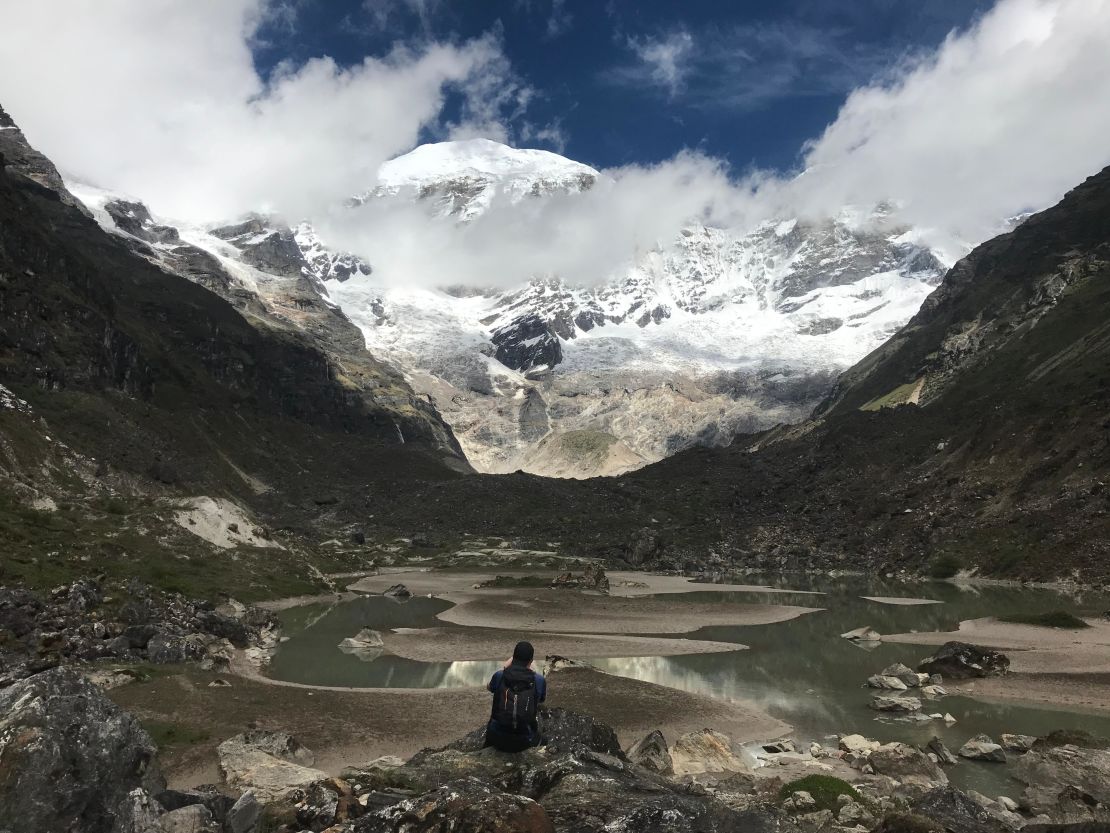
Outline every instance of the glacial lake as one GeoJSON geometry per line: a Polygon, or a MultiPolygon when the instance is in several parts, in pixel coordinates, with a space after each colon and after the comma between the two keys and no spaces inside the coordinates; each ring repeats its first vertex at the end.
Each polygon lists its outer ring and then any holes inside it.
{"type": "MultiPolygon", "coordinates": [[[[883,643],[867,651],[838,635],[866,624],[883,633],[953,630],[964,619],[1065,609],[1089,616],[1110,610],[1110,598],[1103,594],[1067,595],[1052,590],[994,586],[959,586],[945,582],[901,583],[854,577],[745,577],[745,583],[821,593],[709,592],[667,595],[677,606],[690,599],[715,600],[724,606],[759,602],[825,608],[789,621],[757,626],[719,626],[703,628],[685,637],[746,644],[750,650],[726,653],[624,658],[579,658],[604,671],[720,698],[746,700],[794,726],[793,738],[829,742],[829,735],[855,732],[884,741],[899,740],[920,745],[937,735],[953,752],[976,733],[997,736],[1006,732],[1040,735],[1059,728],[1081,728],[1110,738],[1110,715],[976,700],[958,695],[923,701],[925,712],[951,713],[958,721],[950,726],[939,720],[913,724],[880,716],[866,706],[875,692],[862,686],[867,677],[898,661],[913,667],[933,650],[928,646],[883,643]],[[863,596],[929,598],[940,604],[894,605],[866,600],[863,596]]],[[[327,605],[307,605],[280,613],[288,640],[280,646],[267,672],[272,678],[315,685],[385,688],[483,687],[500,661],[426,663],[384,654],[370,660],[342,652],[337,644],[366,626],[378,630],[442,626],[436,615],[452,606],[447,600],[416,597],[401,603],[378,595],[327,605]]],[[[963,761],[945,770],[954,784],[990,795],[1018,795],[1016,785],[1008,783],[1007,765],[963,761]]]]}

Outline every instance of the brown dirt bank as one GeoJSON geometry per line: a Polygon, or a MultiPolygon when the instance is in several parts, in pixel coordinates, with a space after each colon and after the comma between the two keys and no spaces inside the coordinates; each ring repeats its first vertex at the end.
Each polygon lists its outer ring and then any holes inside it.
{"type": "MultiPolygon", "coordinates": [[[[218,781],[216,747],[222,740],[252,727],[287,730],[316,753],[318,767],[336,774],[343,766],[388,754],[406,757],[423,747],[442,745],[481,725],[487,716],[489,695],[478,689],[375,689],[355,690],[321,689],[274,684],[237,676],[225,676],[231,687],[209,687],[217,675],[191,668],[176,668],[145,682],[133,683],[109,692],[112,699],[150,725],[169,724],[190,742],[163,747],[159,758],[173,787],[218,781]]],[[[614,726],[625,746],[655,727],[661,729],[671,741],[682,733],[709,726],[741,742],[777,737],[790,731],[790,726],[750,706],[725,702],[649,683],[604,674],[590,669],[568,669],[552,674],[548,704],[590,714],[614,726]]]]}
{"type": "Polygon", "coordinates": [[[1002,677],[983,678],[945,687],[952,693],[960,693],[982,700],[1011,701],[1070,711],[1110,712],[1110,674],[1103,673],[1083,674],[1048,674],[1012,673],[1002,677]]]}
{"type": "MultiPolygon", "coordinates": [[[[565,589],[541,588],[477,588],[473,586],[493,577],[493,572],[417,571],[368,576],[351,585],[352,592],[379,593],[396,583],[402,583],[415,595],[434,595],[455,602],[455,606],[437,616],[442,621],[461,626],[532,633],[589,634],[682,634],[713,625],[759,625],[785,621],[821,608],[759,603],[723,605],[714,601],[699,601],[692,591],[740,589],[765,592],[765,588],[746,585],[699,585],[682,578],[627,572],[611,574],[616,580],[641,582],[646,587],[623,587],[611,596],[565,589]],[[686,598],[672,599],[666,596],[681,593],[691,594],[686,598]],[[644,596],[658,591],[663,596],[644,596]]],[[[516,571],[505,575],[525,575],[516,571]]]]}
{"type": "MultiPolygon", "coordinates": [[[[382,632],[385,648],[394,655],[425,662],[442,662],[504,659],[521,635],[520,631],[472,627],[446,627],[400,630],[382,632]]],[[[665,656],[745,650],[747,646],[741,644],[700,640],[596,634],[572,634],[541,632],[532,632],[527,635],[534,644],[538,657],[556,655],[578,658],[603,657],[665,656]]]]}
{"type": "Polygon", "coordinates": [[[688,633],[711,625],[761,625],[784,621],[821,609],[784,605],[753,604],[727,605],[690,599],[676,600],[654,597],[625,598],[588,595],[562,590],[523,590],[511,596],[483,596],[460,600],[458,605],[440,614],[438,619],[460,625],[491,627],[525,632],[548,631],[564,633],[669,634],[688,633]]]}
{"type": "Polygon", "coordinates": [[[962,621],[957,631],[909,633],[883,636],[884,641],[931,646],[957,640],[1006,651],[1011,661],[1011,671],[1027,674],[1110,674],[1110,622],[1096,619],[1087,620],[1090,628],[1071,630],[1007,623],[991,617],[962,621]]]}
{"type": "Polygon", "coordinates": [[[1004,651],[1010,659],[1010,673],[1003,677],[985,678],[948,686],[950,690],[983,699],[1005,700],[1079,710],[1110,711],[1110,622],[1094,619],[1086,620],[1091,627],[1079,631],[1006,623],[990,617],[962,621],[956,631],[897,634],[883,637],[884,641],[932,646],[956,639],[1004,651]]]}

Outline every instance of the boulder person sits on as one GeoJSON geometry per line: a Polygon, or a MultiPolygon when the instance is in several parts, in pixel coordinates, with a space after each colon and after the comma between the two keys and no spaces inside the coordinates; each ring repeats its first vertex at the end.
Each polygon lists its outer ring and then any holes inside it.
{"type": "Polygon", "coordinates": [[[504,668],[494,673],[487,687],[493,695],[492,712],[486,733],[486,745],[505,752],[519,752],[542,742],[537,719],[538,707],[546,698],[546,682],[544,677],[531,669],[534,653],[534,647],[528,641],[520,641],[515,647],[512,658],[506,662],[504,668]]]}

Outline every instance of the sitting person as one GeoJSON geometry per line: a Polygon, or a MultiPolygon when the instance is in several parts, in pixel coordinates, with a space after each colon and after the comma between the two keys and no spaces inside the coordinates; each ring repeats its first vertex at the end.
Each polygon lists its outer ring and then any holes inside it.
{"type": "Polygon", "coordinates": [[[520,641],[515,647],[512,658],[506,662],[502,669],[494,673],[487,688],[493,695],[491,718],[487,726],[485,744],[505,752],[519,752],[542,742],[537,719],[538,707],[546,698],[546,682],[544,677],[531,669],[534,656],[534,648],[528,641],[520,641]]]}

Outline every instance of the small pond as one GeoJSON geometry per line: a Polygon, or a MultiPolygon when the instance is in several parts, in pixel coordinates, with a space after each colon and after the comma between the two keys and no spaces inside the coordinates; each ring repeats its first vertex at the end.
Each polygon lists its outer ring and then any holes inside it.
{"type": "MultiPolygon", "coordinates": [[[[686,637],[746,644],[750,650],[731,653],[651,657],[583,659],[608,672],[717,697],[749,701],[795,726],[794,737],[802,741],[823,740],[837,733],[857,732],[873,738],[923,744],[936,734],[954,751],[970,737],[981,732],[995,737],[1004,732],[1040,735],[1057,728],[1081,728],[1110,737],[1110,716],[1012,704],[987,703],[956,695],[925,703],[926,710],[952,714],[958,721],[949,727],[942,721],[914,724],[883,718],[866,707],[874,691],[861,687],[867,677],[896,661],[913,666],[932,651],[929,647],[884,643],[867,650],[839,637],[840,633],[868,624],[881,633],[951,630],[963,619],[1066,608],[1081,613],[1100,613],[1110,608],[1110,599],[1102,595],[1066,596],[1051,590],[996,586],[960,586],[942,582],[905,584],[854,577],[767,577],[745,582],[820,594],[714,591],[666,596],[678,606],[691,599],[714,600],[724,606],[761,602],[824,608],[819,612],[771,625],[706,627],[686,637]],[[939,604],[895,605],[871,601],[864,596],[930,598],[939,604]]],[[[366,626],[379,630],[442,626],[435,616],[452,605],[440,599],[413,598],[403,603],[375,595],[332,605],[309,605],[281,613],[289,640],[282,644],[268,672],[273,678],[326,686],[409,688],[484,686],[501,662],[417,662],[385,653],[373,659],[341,652],[337,644],[366,626]]],[[[992,795],[1014,792],[1004,766],[966,761],[947,771],[956,784],[992,795]]]]}

